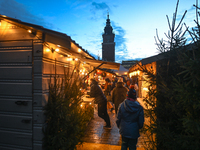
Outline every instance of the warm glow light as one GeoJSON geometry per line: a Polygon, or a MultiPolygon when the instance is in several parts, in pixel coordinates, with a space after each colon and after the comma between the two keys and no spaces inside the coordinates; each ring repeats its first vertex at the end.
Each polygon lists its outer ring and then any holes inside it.
{"type": "Polygon", "coordinates": [[[148,91],[148,88],[143,88],[143,90],[148,91]]]}
{"type": "Polygon", "coordinates": [[[125,75],[127,75],[127,72],[125,72],[125,75]]]}
{"type": "Polygon", "coordinates": [[[130,77],[133,76],[141,74],[140,73],[140,71],[138,70],[133,72],[132,71],[129,75],[130,77]]]}
{"type": "Polygon", "coordinates": [[[32,33],[32,31],[30,30],[27,31],[30,33],[32,33]]]}
{"type": "Polygon", "coordinates": [[[84,75],[84,72],[82,72],[82,75],[84,75]]]}
{"type": "Polygon", "coordinates": [[[58,52],[59,50],[60,49],[56,48],[55,51],[58,52]]]}
{"type": "Polygon", "coordinates": [[[67,58],[67,61],[72,61],[72,58],[67,58]]]}
{"type": "Polygon", "coordinates": [[[4,15],[2,15],[2,17],[7,17],[4,15]]]}
{"type": "Polygon", "coordinates": [[[78,52],[81,52],[81,49],[78,49],[78,52]]]}
{"type": "Polygon", "coordinates": [[[60,47],[60,45],[56,45],[59,47],[60,47]]]}
{"type": "Polygon", "coordinates": [[[60,55],[60,57],[63,57],[63,55],[60,55]]]}
{"type": "Polygon", "coordinates": [[[0,27],[1,25],[1,19],[0,21],[0,27]]]}
{"type": "Polygon", "coordinates": [[[84,105],[81,104],[80,106],[82,107],[84,105]]]}
{"type": "Polygon", "coordinates": [[[46,52],[50,52],[50,49],[48,48],[47,47],[46,52]]]}
{"type": "Polygon", "coordinates": [[[92,104],[90,103],[89,103],[90,105],[92,104]]]}
{"type": "Polygon", "coordinates": [[[78,61],[78,58],[75,58],[75,61],[78,61]]]}

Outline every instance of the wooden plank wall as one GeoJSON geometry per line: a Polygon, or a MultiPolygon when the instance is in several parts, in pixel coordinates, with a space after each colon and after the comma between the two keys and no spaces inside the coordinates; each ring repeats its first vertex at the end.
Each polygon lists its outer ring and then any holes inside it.
{"type": "Polygon", "coordinates": [[[49,96],[44,94],[43,93],[42,89],[43,85],[42,77],[43,73],[43,64],[42,60],[43,56],[43,41],[39,40],[34,40],[33,43],[33,70],[32,74],[33,80],[33,150],[42,150],[42,144],[43,134],[42,130],[44,125],[45,120],[44,115],[43,106],[45,106],[46,102],[45,96],[49,96]]]}
{"type": "Polygon", "coordinates": [[[32,149],[32,121],[33,123],[32,108],[32,49],[33,47],[32,40],[23,40],[19,41],[6,41],[0,42],[0,140],[0,150],[7,149],[17,149],[15,150],[22,149],[32,149]]]}

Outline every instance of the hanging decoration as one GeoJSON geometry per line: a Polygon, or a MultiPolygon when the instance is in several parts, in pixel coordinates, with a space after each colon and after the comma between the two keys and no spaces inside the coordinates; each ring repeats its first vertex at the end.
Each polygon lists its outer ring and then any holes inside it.
{"type": "Polygon", "coordinates": [[[106,77],[106,72],[102,72],[101,75],[102,77],[106,77]]]}

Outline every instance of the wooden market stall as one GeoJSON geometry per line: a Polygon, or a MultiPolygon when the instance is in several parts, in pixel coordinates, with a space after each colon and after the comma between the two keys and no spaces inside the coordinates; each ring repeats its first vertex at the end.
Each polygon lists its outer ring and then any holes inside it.
{"type": "MultiPolygon", "coordinates": [[[[147,96],[148,88],[148,83],[144,80],[149,80],[146,77],[145,73],[142,71],[141,67],[146,68],[148,70],[152,70],[155,75],[161,66],[163,62],[161,61],[165,58],[164,57],[162,54],[158,54],[158,55],[153,56],[146,58],[145,58],[141,60],[137,63],[132,66],[129,70],[129,72],[128,74],[131,79],[136,81],[138,85],[138,100],[145,98],[147,96]]],[[[142,99],[141,102],[142,104],[142,99]]]]}
{"type": "Polygon", "coordinates": [[[82,73],[80,78],[92,76],[94,72],[93,71],[98,68],[111,68],[117,70],[119,69],[119,64],[102,61],[98,61],[74,41],[67,35],[62,33],[47,29],[40,26],[28,23],[12,18],[7,17],[3,15],[0,15],[0,123],[0,149],[14,149],[16,150],[27,149],[41,150],[42,148],[43,129],[45,120],[44,115],[43,108],[46,104],[48,100],[48,93],[50,81],[50,77],[54,77],[61,78],[63,77],[65,68],[72,72],[76,63],[80,63],[82,73]]]}

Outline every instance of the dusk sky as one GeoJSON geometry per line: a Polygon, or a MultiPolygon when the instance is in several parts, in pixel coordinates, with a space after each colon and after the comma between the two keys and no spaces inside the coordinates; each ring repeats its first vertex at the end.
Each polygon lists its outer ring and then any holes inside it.
{"type": "MultiPolygon", "coordinates": [[[[88,51],[92,55],[99,55],[101,59],[102,49],[102,34],[106,25],[107,13],[108,12],[115,35],[115,58],[116,62],[120,62],[123,60],[130,60],[140,58],[144,58],[158,54],[157,46],[155,44],[156,28],[158,31],[160,38],[165,38],[164,33],[167,33],[169,29],[166,17],[168,15],[171,23],[173,14],[175,11],[177,0],[0,0],[0,14],[34,24],[40,25],[46,28],[64,33],[69,36],[84,49],[88,51]]],[[[193,4],[196,4],[196,0],[180,0],[178,11],[178,20],[182,16],[185,10],[188,11],[184,20],[185,23],[190,27],[194,27],[195,11],[193,4]]]]}

